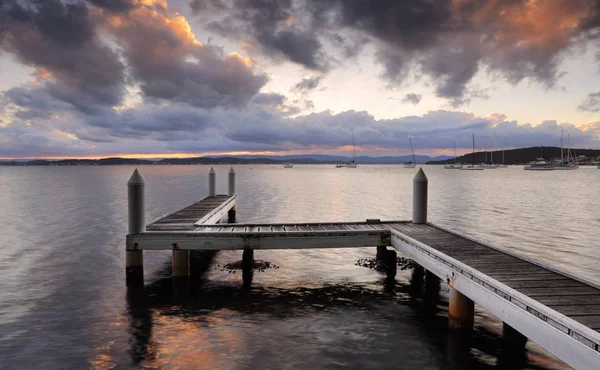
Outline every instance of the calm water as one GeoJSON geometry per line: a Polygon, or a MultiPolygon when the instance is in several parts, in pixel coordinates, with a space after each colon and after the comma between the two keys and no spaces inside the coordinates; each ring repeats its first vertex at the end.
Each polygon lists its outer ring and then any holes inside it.
{"type": "MultiPolygon", "coordinates": [[[[501,323],[482,309],[477,309],[476,331],[468,338],[446,331],[446,291],[442,288],[437,314],[422,315],[420,299],[411,286],[411,271],[398,271],[395,281],[386,280],[383,274],[354,264],[358,259],[374,257],[374,248],[343,250],[257,251],[254,258],[273,262],[281,268],[254,273],[252,287],[243,287],[241,274],[222,271],[218,266],[241,259],[240,251],[198,256],[198,275],[187,292],[180,289],[170,280],[170,252],[145,252],[145,289],[127,291],[124,280],[124,239],[127,229],[126,182],[134,167],[0,167],[0,369],[137,368],[263,368],[267,369],[342,368],[498,369],[506,358],[500,341],[501,323]]],[[[535,173],[516,168],[468,172],[425,166],[430,182],[430,220],[600,281],[598,242],[600,238],[600,171],[595,168],[535,173]]],[[[414,169],[375,165],[350,169],[334,169],[330,166],[297,166],[292,169],[267,166],[238,166],[238,222],[325,221],[347,221],[371,218],[410,220],[414,169]]],[[[147,182],[147,221],[177,209],[207,195],[207,166],[144,166],[139,168],[147,182]]],[[[559,361],[529,341],[525,368],[566,368],[559,361]]],[[[216,167],[218,192],[225,193],[227,167],[216,167]]]]}

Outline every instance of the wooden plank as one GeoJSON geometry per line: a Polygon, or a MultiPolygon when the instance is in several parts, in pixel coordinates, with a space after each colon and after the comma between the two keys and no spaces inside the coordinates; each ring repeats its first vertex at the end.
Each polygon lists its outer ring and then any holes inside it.
{"type": "Polygon", "coordinates": [[[583,295],[561,296],[540,296],[535,298],[535,300],[542,304],[550,306],[575,305],[586,304],[591,304],[600,305],[600,293],[595,295],[583,295]]]}
{"type": "Polygon", "coordinates": [[[569,317],[578,322],[592,329],[596,330],[600,329],[600,316],[596,315],[586,315],[584,316],[569,316],[569,317]]]}
{"type": "Polygon", "coordinates": [[[242,226],[234,226],[233,228],[233,232],[244,232],[246,231],[246,227],[242,226]]]}
{"type": "Polygon", "coordinates": [[[600,294],[600,290],[587,286],[582,287],[565,287],[537,288],[517,288],[516,290],[532,298],[543,296],[566,296],[585,295],[589,295],[600,294]]]}
{"type": "Polygon", "coordinates": [[[534,274],[528,274],[528,275],[509,273],[491,273],[487,275],[499,281],[505,282],[516,281],[541,280],[539,279],[550,280],[572,280],[562,275],[551,272],[544,272],[546,273],[534,274]]]}
{"type": "Polygon", "coordinates": [[[273,225],[272,228],[273,231],[278,232],[285,232],[284,227],[283,225],[273,225]]]}
{"type": "Polygon", "coordinates": [[[600,315],[600,307],[596,304],[592,304],[588,305],[565,305],[559,306],[551,305],[547,306],[564,315],[568,316],[575,315],[600,315]]]}
{"type": "Polygon", "coordinates": [[[311,231],[321,231],[325,229],[320,225],[310,225],[308,226],[311,231]]]}
{"type": "Polygon", "coordinates": [[[502,282],[514,289],[525,288],[542,288],[559,287],[563,288],[570,287],[588,287],[588,286],[580,282],[571,279],[561,280],[547,280],[544,279],[540,280],[516,281],[512,281],[508,282],[504,281],[502,282]]]}
{"type": "Polygon", "coordinates": [[[294,232],[299,231],[299,230],[296,225],[284,225],[284,230],[287,232],[294,232]]]}
{"type": "Polygon", "coordinates": [[[299,232],[300,231],[311,231],[311,228],[310,230],[309,226],[304,225],[300,225],[300,224],[296,226],[299,232]]]}

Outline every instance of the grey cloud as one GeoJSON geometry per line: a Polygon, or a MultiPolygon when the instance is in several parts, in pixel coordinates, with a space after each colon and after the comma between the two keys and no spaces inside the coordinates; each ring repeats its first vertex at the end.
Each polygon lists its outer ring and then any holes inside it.
{"type": "Polygon", "coordinates": [[[422,97],[422,95],[421,94],[409,93],[405,95],[405,96],[402,100],[403,103],[408,103],[416,105],[421,101],[422,97]]]}
{"type": "MultiPolygon", "coordinates": [[[[589,125],[587,132],[569,124],[558,124],[554,121],[547,121],[537,126],[509,121],[506,116],[497,114],[482,118],[466,112],[432,111],[422,116],[410,116],[393,119],[378,120],[366,112],[347,111],[335,114],[326,111],[289,118],[285,112],[262,105],[252,105],[244,109],[206,109],[193,107],[186,104],[148,105],[118,111],[108,110],[94,116],[93,123],[85,125],[76,121],[90,120],[89,116],[75,116],[67,119],[53,118],[34,118],[30,125],[12,124],[0,128],[0,156],[16,156],[23,153],[21,147],[29,149],[28,155],[78,155],[126,153],[157,153],[184,150],[190,152],[231,151],[236,150],[275,151],[285,149],[290,143],[300,150],[304,148],[313,150],[317,146],[323,153],[337,151],[350,143],[354,131],[359,146],[373,153],[388,154],[398,148],[398,143],[407,141],[411,136],[416,147],[422,149],[447,148],[454,140],[459,148],[469,149],[473,132],[480,146],[493,142],[495,147],[519,147],[539,145],[559,145],[561,128],[570,135],[574,146],[598,146],[600,122],[589,125]],[[79,140],[68,139],[57,131],[76,136],[79,140]],[[89,143],[94,143],[95,150],[89,149],[89,143]]],[[[275,98],[266,94],[258,100],[275,98]]]]}
{"type": "Polygon", "coordinates": [[[275,106],[282,105],[286,98],[284,95],[276,93],[258,93],[252,100],[252,104],[262,105],[275,106]]]}
{"type": "Polygon", "coordinates": [[[189,0],[189,4],[192,10],[196,12],[214,10],[221,10],[229,8],[226,2],[222,0],[189,0]]]}
{"type": "Polygon", "coordinates": [[[0,49],[13,54],[23,63],[39,69],[47,75],[38,81],[41,89],[45,89],[54,99],[72,104],[77,109],[89,112],[97,109],[101,106],[119,104],[124,94],[124,86],[125,68],[117,53],[101,42],[95,33],[87,8],[83,3],[65,4],[58,0],[40,1],[33,2],[27,7],[23,7],[17,2],[10,0],[4,6],[6,11],[0,13],[0,49]]]}
{"type": "Polygon", "coordinates": [[[600,21],[600,3],[596,0],[561,0],[537,2],[534,8],[528,0],[408,0],[404,1],[388,0],[367,1],[361,0],[303,0],[271,3],[265,0],[237,0],[221,21],[212,22],[223,33],[236,38],[249,38],[262,46],[267,53],[281,55],[310,69],[328,70],[328,66],[321,63],[324,59],[336,64],[335,51],[340,51],[344,58],[354,57],[365,41],[358,42],[355,47],[344,45],[343,41],[362,34],[362,40],[371,39],[376,49],[376,59],[385,68],[382,77],[392,86],[402,84],[409,76],[426,77],[434,84],[437,96],[448,99],[454,107],[467,103],[478,95],[470,93],[470,84],[476,73],[483,69],[500,75],[509,82],[515,84],[526,78],[552,88],[562,73],[558,67],[565,54],[592,39],[598,40],[600,21]],[[301,32],[302,37],[281,42],[280,32],[301,32]],[[567,22],[576,26],[562,27],[567,22]]]}
{"type": "Polygon", "coordinates": [[[590,93],[582,104],[578,106],[578,111],[596,112],[600,111],[600,91],[595,93],[590,93]]]}
{"type": "Polygon", "coordinates": [[[133,8],[135,4],[133,0],[87,0],[92,4],[99,7],[107,10],[120,12],[123,11],[127,11],[133,8]]]}
{"type": "Polygon", "coordinates": [[[302,93],[307,93],[317,88],[322,80],[322,76],[318,76],[316,77],[306,78],[302,78],[302,80],[296,84],[291,88],[291,91],[302,93]]]}

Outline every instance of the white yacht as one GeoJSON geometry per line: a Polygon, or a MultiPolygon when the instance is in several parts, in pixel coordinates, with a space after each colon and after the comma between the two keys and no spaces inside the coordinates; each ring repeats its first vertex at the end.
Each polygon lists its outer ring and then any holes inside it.
{"type": "Polygon", "coordinates": [[[555,170],[554,169],[553,164],[549,163],[542,158],[537,158],[536,160],[531,162],[523,168],[526,170],[547,171],[555,170]]]}

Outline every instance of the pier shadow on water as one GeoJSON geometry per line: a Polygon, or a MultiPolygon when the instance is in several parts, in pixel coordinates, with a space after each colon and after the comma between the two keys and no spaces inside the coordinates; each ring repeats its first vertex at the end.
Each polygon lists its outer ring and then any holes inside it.
{"type": "MultiPolygon", "coordinates": [[[[126,294],[129,326],[129,354],[135,367],[151,367],[158,358],[154,334],[156,322],[164,318],[175,318],[199,323],[198,332],[205,326],[211,326],[211,316],[219,312],[231,312],[242,317],[259,317],[276,328],[281,323],[288,323],[292,320],[306,320],[307,325],[314,325],[312,321],[322,320],[322,315],[340,317],[350,321],[354,317],[361,324],[341,323],[339,327],[317,329],[317,336],[326,336],[328,331],[355,331],[360,335],[361,325],[372,325],[379,328],[371,336],[362,351],[356,350],[349,356],[346,347],[363,346],[362,339],[346,339],[337,343],[333,342],[318,350],[318,356],[310,361],[303,358],[301,342],[314,340],[298,334],[298,349],[282,346],[281,356],[290,356],[289,351],[297,351],[292,355],[304,360],[299,365],[331,368],[348,367],[402,368],[403,357],[416,350],[422,351],[423,361],[416,363],[407,362],[406,367],[457,369],[537,369],[535,365],[528,362],[527,354],[511,341],[478,325],[472,333],[448,331],[447,304],[440,292],[440,285],[421,268],[414,269],[407,283],[385,274],[374,284],[366,285],[346,283],[309,287],[281,288],[252,285],[252,275],[245,276],[242,283],[208,281],[205,276],[216,254],[210,252],[194,252],[191,258],[191,278],[175,279],[170,277],[170,264],[165,264],[155,280],[144,286],[130,287],[126,294]],[[364,316],[373,318],[365,321],[364,316]]],[[[273,337],[261,345],[261,338],[244,350],[250,351],[241,359],[233,359],[236,368],[278,368],[282,363],[269,357],[268,342],[277,340],[273,337]]],[[[223,353],[215,353],[214,356],[228,356],[223,353]]]]}

